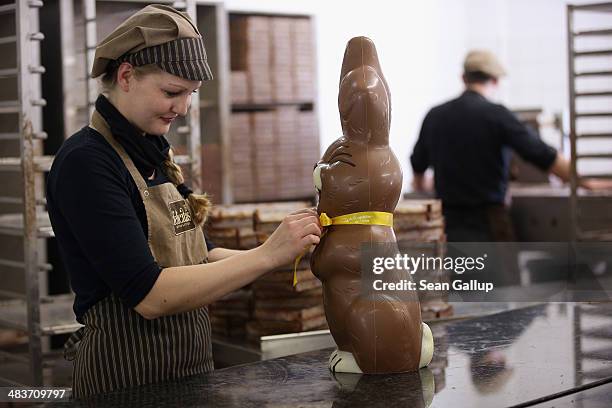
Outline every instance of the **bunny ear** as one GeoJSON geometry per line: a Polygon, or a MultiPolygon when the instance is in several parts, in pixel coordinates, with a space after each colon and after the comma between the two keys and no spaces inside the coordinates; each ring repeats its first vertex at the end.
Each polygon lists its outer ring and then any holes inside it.
{"type": "Polygon", "coordinates": [[[340,89],[344,78],[356,69],[366,66],[372,68],[376,73],[383,85],[385,90],[388,103],[387,121],[389,125],[386,132],[390,132],[391,112],[391,95],[389,87],[380,65],[376,48],[372,40],[363,36],[351,38],[347,44],[343,60],[340,77],[340,89]]]}
{"type": "Polygon", "coordinates": [[[362,66],[370,66],[376,71],[383,82],[390,99],[390,94],[388,85],[382,71],[379,61],[376,48],[372,40],[363,36],[353,38],[347,43],[340,75],[340,82],[351,71],[362,66]]]}
{"type": "Polygon", "coordinates": [[[388,145],[390,109],[388,94],[383,81],[376,70],[370,66],[361,66],[346,74],[341,83],[338,99],[338,105],[343,132],[347,139],[362,143],[367,143],[379,146],[388,145]]]}
{"type": "Polygon", "coordinates": [[[345,77],[347,73],[357,68],[365,65],[370,66],[382,75],[382,71],[379,64],[377,52],[374,43],[368,37],[353,37],[347,44],[345,51],[340,77],[340,82],[345,77]]]}

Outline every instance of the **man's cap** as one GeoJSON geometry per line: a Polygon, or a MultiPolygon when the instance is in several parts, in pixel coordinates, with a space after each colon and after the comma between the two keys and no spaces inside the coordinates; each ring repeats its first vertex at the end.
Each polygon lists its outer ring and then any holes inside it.
{"type": "Polygon", "coordinates": [[[481,72],[495,78],[499,78],[506,75],[506,72],[497,58],[493,53],[487,50],[472,50],[467,55],[464,62],[464,73],[481,72]]]}
{"type": "Polygon", "coordinates": [[[95,78],[105,73],[110,64],[119,64],[123,62],[128,62],[134,66],[140,66],[150,64],[155,64],[168,73],[190,80],[204,81],[213,79],[212,72],[208,64],[203,40],[197,28],[187,14],[180,12],[169,6],[163,5],[149,5],[132,15],[107,36],[96,48],[91,77],[95,78]]]}

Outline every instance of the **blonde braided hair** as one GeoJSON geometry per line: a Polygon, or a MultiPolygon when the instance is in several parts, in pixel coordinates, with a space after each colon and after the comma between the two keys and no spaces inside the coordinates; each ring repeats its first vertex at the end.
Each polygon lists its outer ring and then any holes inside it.
{"type": "MultiPolygon", "coordinates": [[[[194,221],[198,226],[202,226],[206,221],[212,207],[212,204],[207,193],[200,194],[192,193],[188,195],[187,200],[193,213],[194,221]]],[[[182,170],[180,166],[174,162],[174,154],[172,149],[170,149],[168,155],[168,159],[163,163],[166,174],[170,181],[177,186],[185,182],[182,170]]]]}

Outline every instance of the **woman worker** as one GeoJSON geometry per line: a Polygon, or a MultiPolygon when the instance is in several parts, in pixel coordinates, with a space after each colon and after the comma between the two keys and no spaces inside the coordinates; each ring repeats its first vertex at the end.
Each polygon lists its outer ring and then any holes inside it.
{"type": "Polygon", "coordinates": [[[92,77],[102,76],[104,95],[98,97],[90,124],[66,140],[58,152],[48,178],[48,209],[54,231],[76,296],[74,307],[77,320],[85,326],[70,337],[66,345],[66,356],[74,359],[73,395],[78,398],[136,385],[159,382],[213,370],[210,323],[206,305],[247,284],[274,268],[289,263],[308,246],[318,243],[321,231],[315,212],[307,209],[289,215],[263,245],[247,252],[207,246],[202,229],[210,204],[206,196],[195,194],[184,185],[180,167],[174,163],[165,135],[176,117],[187,113],[192,95],[204,81],[212,79],[201,35],[187,16],[167,6],[148,6],[131,16],[100,43],[96,50],[92,77]]]}

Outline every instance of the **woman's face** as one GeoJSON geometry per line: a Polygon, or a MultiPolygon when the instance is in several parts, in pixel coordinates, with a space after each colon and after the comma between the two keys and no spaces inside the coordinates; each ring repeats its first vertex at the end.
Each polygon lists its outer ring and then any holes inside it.
{"type": "MultiPolygon", "coordinates": [[[[192,96],[201,86],[202,82],[184,79],[159,70],[154,72],[141,75],[128,75],[124,83],[119,79],[121,90],[118,95],[122,100],[118,101],[120,110],[132,124],[142,131],[154,135],[166,134],[169,130],[172,123],[177,116],[185,116],[188,112],[192,96]]],[[[121,67],[119,74],[121,78],[121,67]]]]}

